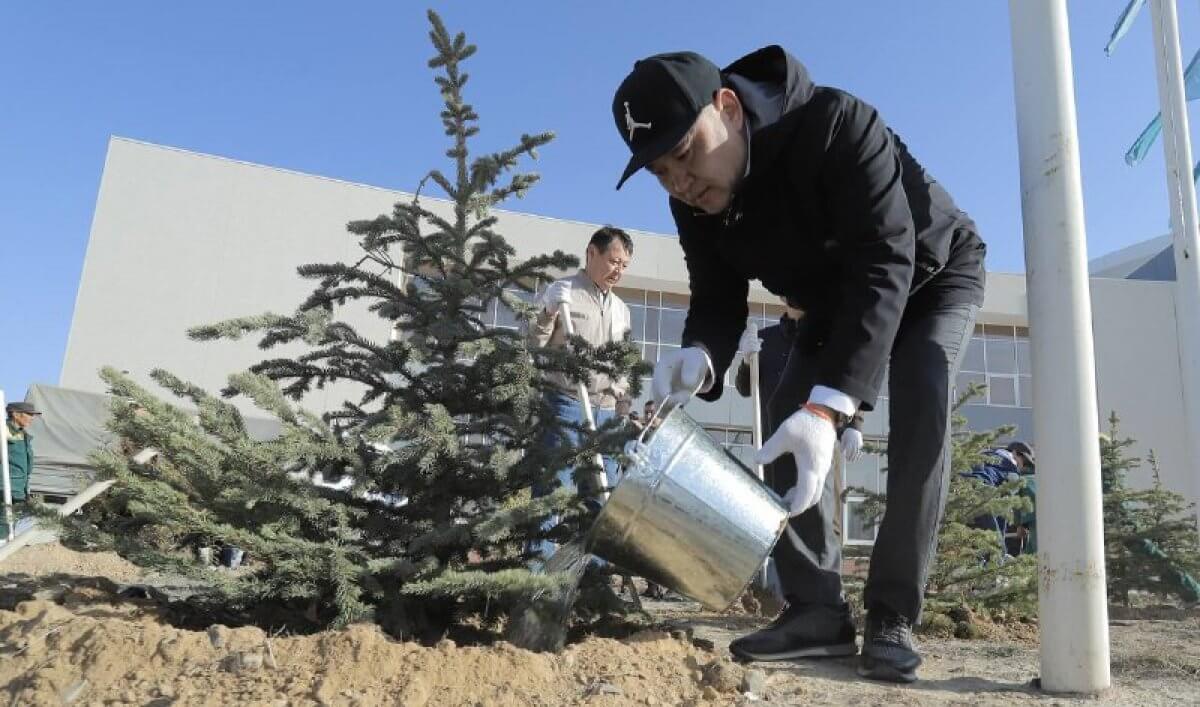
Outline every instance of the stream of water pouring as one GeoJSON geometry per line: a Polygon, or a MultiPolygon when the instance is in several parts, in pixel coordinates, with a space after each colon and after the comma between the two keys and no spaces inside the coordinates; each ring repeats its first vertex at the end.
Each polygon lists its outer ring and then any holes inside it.
{"type": "Polygon", "coordinates": [[[564,583],[556,590],[547,590],[554,593],[535,596],[529,605],[521,608],[513,615],[507,638],[513,644],[530,650],[559,651],[565,643],[569,615],[579,591],[579,584],[593,556],[584,550],[582,541],[577,540],[560,546],[540,570],[541,575],[563,574],[564,583]]]}

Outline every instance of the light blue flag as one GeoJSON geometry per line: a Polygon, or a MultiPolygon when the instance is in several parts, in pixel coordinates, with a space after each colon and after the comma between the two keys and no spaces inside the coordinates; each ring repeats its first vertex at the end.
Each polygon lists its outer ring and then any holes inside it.
{"type": "Polygon", "coordinates": [[[1161,113],[1157,113],[1126,153],[1125,161],[1130,167],[1138,164],[1147,154],[1161,132],[1161,113]]]}
{"type": "MultiPolygon", "coordinates": [[[[1126,153],[1125,158],[1126,163],[1131,166],[1138,164],[1147,154],[1161,132],[1161,113],[1158,113],[1149,123],[1126,153]]],[[[1185,92],[1186,100],[1191,101],[1200,98],[1200,51],[1197,51],[1189,63],[1184,74],[1185,92]]]]}
{"type": "Polygon", "coordinates": [[[1137,15],[1145,3],[1145,0],[1131,0],[1119,18],[1110,38],[1104,49],[1106,55],[1110,57],[1118,41],[1128,32],[1136,18],[1137,15]]]}

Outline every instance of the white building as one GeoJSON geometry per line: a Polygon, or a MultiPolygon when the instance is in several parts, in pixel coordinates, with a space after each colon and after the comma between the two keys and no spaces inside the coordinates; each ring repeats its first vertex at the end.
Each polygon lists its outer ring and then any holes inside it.
{"type": "MultiPolygon", "coordinates": [[[[185,337],[186,328],[227,318],[271,311],[288,314],[312,287],[294,273],[300,263],[356,261],[357,243],[345,230],[346,222],[386,213],[408,194],[114,137],[109,146],[60,381],[62,387],[103,391],[97,369],[111,364],[147,384],[149,370],[159,366],[212,391],[222,388],[227,375],[264,358],[254,338],[236,342],[196,343],[185,337]]],[[[1160,245],[1126,250],[1095,262],[1091,284],[1100,414],[1103,421],[1113,409],[1123,418],[1123,433],[1138,440],[1134,453],[1156,452],[1167,486],[1197,500],[1196,474],[1187,469],[1172,282],[1133,278],[1154,276],[1160,245]]],[[[986,297],[959,381],[988,383],[989,396],[964,410],[973,428],[984,429],[1014,423],[1018,437],[1033,443],[1029,351],[1024,275],[989,272],[986,297]]],[[[673,235],[631,231],[636,251],[619,293],[633,311],[634,337],[651,363],[663,348],[678,347],[688,300],[685,266],[673,235]]],[[[498,229],[523,257],[560,249],[582,255],[587,240],[598,225],[500,211],[498,229]]],[[[718,403],[693,403],[688,411],[743,459],[749,452],[750,403],[730,387],[718,403]]],[[[871,456],[847,469],[847,485],[883,490],[879,457],[871,456]]],[[[775,297],[759,287],[750,288],[752,312],[762,326],[776,322],[782,310],[775,297]]],[[[364,311],[343,314],[364,335],[387,339],[388,324],[364,311]]],[[[319,412],[356,395],[348,386],[330,386],[305,402],[319,412]]],[[[851,500],[845,524],[848,542],[870,542],[873,532],[856,521],[851,500]]],[[[873,438],[886,434],[887,396],[868,417],[866,433],[873,438]]],[[[503,308],[493,313],[498,327],[516,324],[503,308]]],[[[1020,239],[1020,234],[984,234],[985,240],[1020,239]]],[[[449,210],[449,203],[423,197],[426,206],[449,210]]]]}

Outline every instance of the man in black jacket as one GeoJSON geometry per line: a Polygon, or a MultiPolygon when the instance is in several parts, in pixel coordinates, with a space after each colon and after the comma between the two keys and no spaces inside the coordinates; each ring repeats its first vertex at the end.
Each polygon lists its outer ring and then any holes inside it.
{"type": "MultiPolygon", "coordinates": [[[[793,454],[797,479],[786,497],[794,517],[831,526],[826,482],[836,442],[835,427],[858,410],[872,410],[887,363],[891,364],[888,502],[875,545],[865,595],[868,614],[858,672],[866,677],[905,682],[915,680],[920,658],[911,640],[911,626],[919,619],[925,582],[948,482],[950,411],[953,381],[983,295],[985,247],[973,224],[867,103],[840,90],[813,85],[802,64],[774,45],[754,52],[722,70],[692,52],[657,55],[638,62],[614,95],[613,118],[632,155],[618,185],[646,167],[667,191],[689,274],[691,300],[680,349],[661,354],[653,375],[654,396],[680,403],[697,394],[715,401],[748,316],[747,297],[751,278],[807,313],[824,343],[815,361],[786,369],[778,388],[802,402],[764,444],[758,460],[766,464],[786,453],[793,454]]],[[[732,642],[731,651],[743,659],[770,660],[855,653],[855,633],[837,573],[822,548],[813,548],[804,560],[828,580],[784,588],[790,605],[769,627],[732,642]]]]}

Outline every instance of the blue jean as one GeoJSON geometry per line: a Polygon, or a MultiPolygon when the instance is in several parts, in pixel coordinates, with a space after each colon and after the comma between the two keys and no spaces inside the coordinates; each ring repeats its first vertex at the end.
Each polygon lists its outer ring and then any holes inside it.
{"type": "MultiPolygon", "coordinates": [[[[579,434],[568,425],[586,426],[586,417],[581,403],[573,398],[562,393],[555,392],[548,395],[548,402],[554,410],[561,428],[561,436],[550,431],[542,441],[543,445],[550,447],[565,445],[577,446],[580,442],[579,434]]],[[[550,482],[534,484],[531,490],[534,498],[544,497],[560,487],[575,488],[574,467],[565,467],[557,472],[550,482]]],[[[617,482],[618,467],[616,459],[611,457],[603,457],[606,485],[612,488],[617,482]]],[[[615,416],[615,409],[593,407],[593,415],[598,428],[615,416]]],[[[548,559],[556,548],[555,544],[546,539],[535,544],[543,559],[548,559]]],[[[542,531],[550,530],[561,521],[557,515],[551,515],[542,525],[542,531]]]]}

